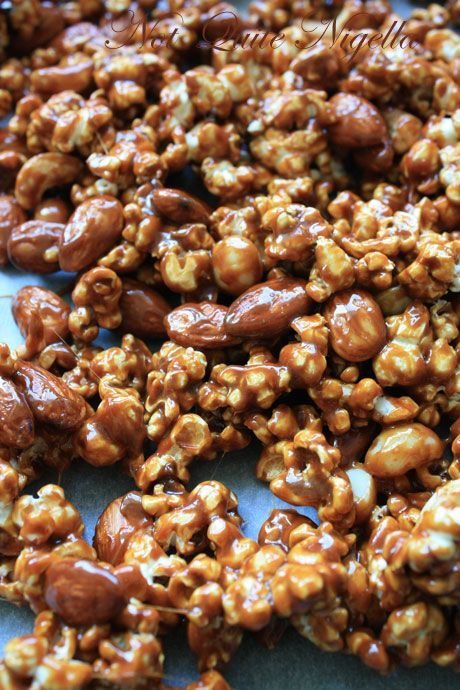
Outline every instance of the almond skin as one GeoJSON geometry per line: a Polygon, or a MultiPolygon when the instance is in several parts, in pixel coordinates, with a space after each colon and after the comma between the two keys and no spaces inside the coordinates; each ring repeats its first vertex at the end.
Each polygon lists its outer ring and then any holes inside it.
{"type": "Polygon", "coordinates": [[[59,270],[59,265],[57,257],[59,243],[64,231],[64,224],[39,220],[32,220],[17,226],[12,232],[9,238],[7,248],[10,261],[19,269],[39,274],[53,273],[59,270]],[[46,260],[47,252],[49,256],[51,249],[54,255],[52,260],[46,260]]]}
{"type": "Polygon", "coordinates": [[[309,299],[305,291],[305,281],[289,278],[279,278],[256,285],[250,288],[234,301],[229,308],[225,321],[224,327],[227,334],[240,337],[251,338],[255,337],[267,339],[280,334],[289,328],[291,321],[295,318],[307,313],[309,305],[309,299]]]}
{"type": "Polygon", "coordinates": [[[196,197],[192,196],[181,190],[170,188],[157,188],[152,193],[152,199],[155,209],[169,220],[180,225],[184,223],[202,223],[207,225],[209,223],[210,211],[206,204],[196,197]]]}
{"type": "Polygon", "coordinates": [[[251,240],[241,237],[230,236],[217,242],[212,251],[212,265],[214,277],[218,285],[226,292],[236,297],[261,280],[263,275],[263,265],[257,247],[251,240]]]}
{"type": "Polygon", "coordinates": [[[144,339],[156,338],[165,334],[164,318],[171,309],[169,304],[163,297],[148,286],[140,282],[130,279],[124,279],[120,307],[122,315],[121,327],[123,331],[144,339]]]}
{"type": "Polygon", "coordinates": [[[12,232],[14,228],[23,223],[27,220],[27,216],[16,200],[13,195],[0,194],[0,266],[7,265],[8,261],[7,250],[7,244],[12,232]]]}
{"type": "Polygon", "coordinates": [[[80,204],[70,218],[61,238],[59,250],[59,263],[62,270],[72,272],[81,270],[93,263],[110,249],[116,243],[120,236],[123,228],[123,208],[121,204],[116,198],[106,195],[92,197],[80,204]]]}
{"type": "Polygon", "coordinates": [[[364,148],[380,144],[389,139],[387,127],[384,119],[377,108],[369,101],[353,94],[345,93],[338,93],[331,98],[329,103],[337,120],[328,129],[330,141],[337,146],[353,149],[364,148]]]}
{"type": "Polygon", "coordinates": [[[12,303],[12,312],[17,325],[23,337],[27,338],[34,325],[36,328],[39,319],[43,328],[43,342],[47,344],[54,343],[67,337],[68,333],[68,319],[70,312],[70,307],[58,294],[40,286],[24,286],[14,296],[12,303]]]}
{"type": "Polygon", "coordinates": [[[122,562],[130,537],[139,530],[147,527],[152,524],[152,520],[143,510],[141,502],[141,493],[132,491],[116,499],[109,504],[99,518],[96,527],[93,545],[100,559],[115,566],[122,562]]]}
{"type": "Polygon", "coordinates": [[[386,342],[386,328],[384,318],[380,307],[371,294],[361,290],[348,290],[337,293],[330,298],[325,307],[324,313],[330,332],[330,341],[333,349],[340,357],[350,362],[360,362],[368,360],[377,354],[382,349],[386,342]]]}
{"type": "Polygon", "coordinates": [[[84,399],[74,391],[61,379],[35,364],[18,360],[13,378],[15,384],[23,394],[37,421],[45,424],[49,424],[62,430],[73,430],[78,428],[82,423],[86,415],[86,404],[84,399]]]}
{"type": "Polygon", "coordinates": [[[87,626],[103,624],[108,622],[120,613],[126,602],[120,582],[113,573],[92,561],[67,558],[52,563],[46,572],[45,585],[45,600],[49,608],[59,615],[67,624],[75,626],[87,626]]]}
{"type": "Polygon", "coordinates": [[[224,323],[227,312],[227,307],[208,302],[185,304],[174,309],[165,319],[166,329],[169,337],[177,343],[185,347],[191,347],[204,349],[225,347],[239,343],[238,339],[228,334],[224,329],[224,323]]]}
{"type": "Polygon", "coordinates": [[[34,421],[32,413],[23,396],[14,385],[11,381],[0,375],[0,444],[10,447],[25,448],[32,444],[34,437],[34,421]]]}

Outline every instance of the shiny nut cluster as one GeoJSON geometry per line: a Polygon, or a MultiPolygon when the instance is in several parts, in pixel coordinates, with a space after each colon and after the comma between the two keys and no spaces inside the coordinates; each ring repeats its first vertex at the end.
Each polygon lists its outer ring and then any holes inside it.
{"type": "Polygon", "coordinates": [[[450,25],[460,21],[458,1],[415,9],[404,28],[411,47],[363,48],[354,55],[346,42],[332,42],[324,27],[328,21],[347,22],[351,38],[364,31],[384,34],[398,19],[387,0],[301,3],[279,0],[253,1],[239,27],[248,40],[234,43],[228,39],[229,3],[204,0],[83,0],[64,3],[14,0],[0,8],[0,113],[7,120],[0,132],[0,265],[45,276],[60,271],[70,274],[68,296],[31,284],[17,291],[10,306],[25,343],[14,350],[0,344],[0,596],[16,605],[27,603],[37,615],[34,630],[7,643],[0,667],[1,690],[79,690],[95,688],[173,690],[164,674],[163,637],[183,624],[201,676],[187,690],[230,690],[220,673],[250,630],[266,640],[289,625],[324,651],[345,651],[380,673],[431,662],[460,671],[460,38],[450,25]],[[212,477],[191,488],[191,465],[246,448],[252,442],[259,452],[255,475],[287,506],[268,515],[256,541],[245,536],[235,493],[212,477]],[[32,496],[26,487],[50,467],[59,477],[73,461],[101,467],[119,464],[133,479],[133,490],[109,503],[98,520],[92,546],[84,538],[81,516],[58,485],[45,484],[32,496]],[[99,337],[107,328],[119,336],[116,346],[102,348],[99,337]],[[277,43],[256,41],[263,31],[284,37],[277,43]],[[201,41],[212,22],[215,44],[201,41]],[[316,510],[315,522],[301,512],[305,506],[316,510]],[[161,42],[172,31],[177,40],[161,42]]]}

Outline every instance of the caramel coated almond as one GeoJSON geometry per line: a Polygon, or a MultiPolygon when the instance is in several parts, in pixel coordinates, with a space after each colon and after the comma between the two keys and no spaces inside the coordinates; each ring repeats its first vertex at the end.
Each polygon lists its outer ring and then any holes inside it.
{"type": "Polygon", "coordinates": [[[14,382],[24,395],[37,420],[45,424],[49,424],[63,430],[72,430],[78,428],[85,418],[86,412],[86,404],[84,399],[67,385],[62,379],[34,364],[19,360],[16,365],[16,370],[13,378],[14,382]]]}
{"type": "Polygon", "coordinates": [[[226,307],[209,302],[183,304],[175,309],[165,318],[165,324],[169,337],[177,343],[185,347],[208,348],[216,348],[225,347],[236,344],[239,340],[226,332],[224,324],[227,313],[226,307]]]}
{"type": "Polygon", "coordinates": [[[235,336],[250,338],[269,338],[279,334],[288,329],[292,319],[307,313],[309,304],[309,299],[305,291],[305,281],[289,278],[279,278],[255,285],[246,291],[231,304],[226,317],[224,326],[226,333],[235,336]]]}
{"type": "Polygon", "coordinates": [[[10,447],[25,448],[32,444],[34,436],[34,421],[32,413],[23,396],[9,379],[7,379],[0,375],[0,444],[10,447]]]}
{"type": "Polygon", "coordinates": [[[45,589],[45,600],[49,608],[59,615],[67,624],[75,626],[83,626],[100,625],[108,622],[118,614],[125,605],[125,600],[121,585],[116,576],[108,570],[89,560],[79,560],[68,558],[52,563],[46,572],[45,589]]]}
{"type": "Polygon", "coordinates": [[[80,204],[70,218],[65,228],[61,239],[59,251],[59,262],[62,270],[72,272],[79,271],[90,265],[109,250],[120,237],[123,227],[123,208],[120,202],[114,197],[104,195],[92,197],[80,204]]]}

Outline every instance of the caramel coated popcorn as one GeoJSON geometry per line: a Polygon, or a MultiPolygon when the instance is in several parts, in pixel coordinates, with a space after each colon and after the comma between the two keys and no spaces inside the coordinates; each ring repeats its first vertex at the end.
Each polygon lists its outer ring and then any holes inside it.
{"type": "Polygon", "coordinates": [[[164,673],[163,641],[173,628],[183,626],[200,675],[186,690],[230,690],[220,673],[250,632],[269,642],[290,626],[323,651],[351,653],[380,674],[431,662],[460,670],[460,298],[460,39],[451,25],[460,21],[459,1],[415,9],[405,25],[405,39],[385,47],[361,40],[363,32],[382,35],[399,19],[387,2],[251,2],[238,41],[229,37],[226,15],[233,7],[212,1],[88,0],[66,3],[14,0],[0,10],[0,141],[0,264],[33,274],[68,273],[69,287],[58,294],[31,281],[14,295],[11,309],[25,343],[14,350],[0,344],[0,598],[31,607],[36,615],[34,630],[8,642],[0,666],[0,688],[7,690],[176,689],[164,673]],[[59,486],[39,479],[47,467],[61,475],[71,463],[84,461],[107,473],[117,463],[132,480],[132,490],[102,507],[91,545],[78,510],[59,486]],[[251,516],[231,488],[214,479],[215,468],[226,453],[243,451],[253,440],[258,444],[256,475],[284,505],[267,516],[256,540],[246,537],[243,519],[251,516]],[[347,23],[348,41],[332,41],[331,22],[347,23]],[[190,478],[197,463],[209,463],[206,478],[194,487],[190,478]],[[43,481],[34,494],[26,492],[33,481],[43,481]]]}

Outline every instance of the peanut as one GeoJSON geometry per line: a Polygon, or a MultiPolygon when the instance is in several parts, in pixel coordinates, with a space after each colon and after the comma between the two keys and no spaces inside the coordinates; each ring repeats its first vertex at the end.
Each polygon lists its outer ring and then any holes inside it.
{"type": "Polygon", "coordinates": [[[444,449],[444,444],[436,433],[424,425],[417,423],[400,425],[386,428],[375,439],[366,454],[364,464],[364,469],[374,476],[379,478],[400,476],[411,470],[427,465],[441,457],[444,449]]]}

